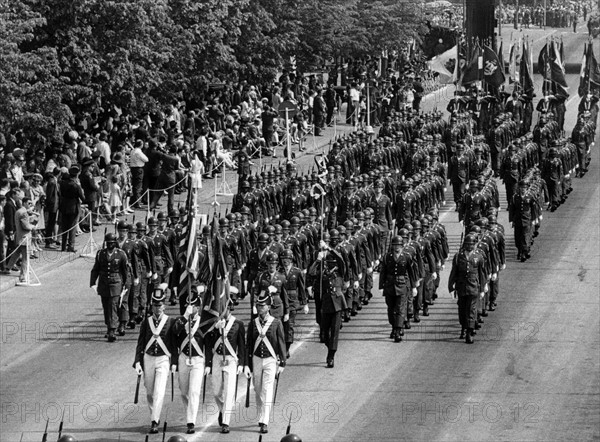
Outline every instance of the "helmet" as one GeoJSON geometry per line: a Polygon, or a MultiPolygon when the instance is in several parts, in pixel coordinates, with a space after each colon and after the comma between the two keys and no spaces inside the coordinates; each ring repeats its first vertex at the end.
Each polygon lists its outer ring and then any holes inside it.
{"type": "Polygon", "coordinates": [[[302,442],[301,438],[297,435],[292,433],[284,436],[280,441],[281,442],[302,442]]]}
{"type": "Polygon", "coordinates": [[[152,217],[151,216],[148,220],[147,225],[150,226],[154,226],[158,225],[156,218],[152,217]]]}
{"type": "Polygon", "coordinates": [[[240,208],[240,213],[243,215],[250,215],[251,213],[250,208],[246,206],[242,206],[241,210],[240,208]]]}
{"type": "Polygon", "coordinates": [[[279,224],[277,224],[273,227],[275,227],[275,233],[277,234],[281,234],[283,230],[282,231],[282,226],[279,224]]]}
{"type": "Polygon", "coordinates": [[[236,216],[234,213],[229,213],[224,217],[230,222],[235,222],[237,217],[236,216]]]}
{"type": "Polygon", "coordinates": [[[168,219],[165,213],[163,212],[159,212],[157,216],[158,221],[166,221],[168,219]]]}
{"type": "Polygon", "coordinates": [[[497,219],[495,215],[489,215],[487,219],[489,224],[495,224],[497,223],[497,219]]]}
{"type": "Polygon", "coordinates": [[[268,234],[264,233],[262,233],[258,235],[258,243],[267,243],[269,242],[269,238],[268,234]]]}
{"type": "Polygon", "coordinates": [[[137,231],[145,231],[146,229],[146,227],[143,222],[137,222],[135,226],[137,231]]]}
{"type": "Polygon", "coordinates": [[[219,221],[219,226],[222,227],[228,227],[229,225],[229,220],[226,218],[220,218],[219,221]]]}
{"type": "Polygon", "coordinates": [[[470,230],[470,233],[479,234],[481,233],[481,227],[477,225],[473,225],[470,230]]]}
{"type": "Polygon", "coordinates": [[[74,437],[74,436],[68,434],[64,434],[59,438],[57,442],[77,442],[77,441],[74,437]]]}
{"type": "Polygon", "coordinates": [[[346,227],[343,225],[339,225],[338,224],[337,229],[340,235],[345,235],[347,234],[346,227]]]}
{"type": "MultiPolygon", "coordinates": [[[[169,218],[179,218],[180,214],[180,212],[175,210],[170,210],[169,213],[169,218]]],[[[184,214],[185,216],[185,211],[184,214]]]]}
{"type": "Polygon", "coordinates": [[[299,181],[297,180],[292,180],[290,184],[290,188],[298,188],[299,184],[299,181]]]}
{"type": "Polygon", "coordinates": [[[282,230],[289,230],[290,226],[290,222],[287,220],[282,220],[281,223],[282,230]]]}
{"type": "Polygon", "coordinates": [[[298,226],[300,224],[300,220],[299,217],[295,216],[293,217],[292,217],[290,221],[290,225],[294,226],[298,226]]]}
{"type": "Polygon", "coordinates": [[[354,223],[350,220],[346,220],[343,225],[348,230],[352,230],[354,226],[354,223]]]}
{"type": "Polygon", "coordinates": [[[269,252],[267,256],[267,263],[276,263],[278,262],[278,258],[277,254],[273,252],[269,252]]]}
{"type": "Polygon", "coordinates": [[[182,435],[173,435],[166,441],[169,442],[187,442],[187,438],[186,440],[182,435]]]}
{"type": "Polygon", "coordinates": [[[473,179],[469,182],[469,186],[470,188],[474,188],[478,189],[479,187],[479,183],[478,181],[473,179]]]}
{"type": "Polygon", "coordinates": [[[289,249],[285,249],[280,253],[279,258],[283,260],[284,259],[293,259],[294,257],[293,252],[289,249]]]}
{"type": "Polygon", "coordinates": [[[474,244],[478,241],[477,240],[474,234],[469,233],[465,238],[464,243],[467,244],[474,244]]]}
{"type": "Polygon", "coordinates": [[[357,211],[356,216],[357,221],[363,221],[365,217],[363,212],[358,212],[357,211]]]}
{"type": "Polygon", "coordinates": [[[187,209],[184,207],[180,207],[179,210],[179,216],[182,217],[187,215],[187,209]]]}
{"type": "Polygon", "coordinates": [[[203,235],[207,235],[211,233],[211,226],[207,224],[202,227],[202,233],[203,235]]]}
{"type": "Polygon", "coordinates": [[[273,225],[269,225],[265,227],[264,232],[265,233],[269,235],[271,235],[275,234],[276,229],[275,228],[273,225]]]}
{"type": "Polygon", "coordinates": [[[129,224],[125,221],[119,221],[117,225],[117,230],[128,230],[129,228],[129,224]]]}
{"type": "Polygon", "coordinates": [[[308,209],[309,215],[310,216],[315,216],[317,215],[317,211],[315,207],[311,207],[308,209]]]}
{"type": "Polygon", "coordinates": [[[354,182],[350,180],[346,180],[344,184],[344,189],[352,189],[356,186],[354,186],[354,182]]]}
{"type": "Polygon", "coordinates": [[[104,240],[106,244],[111,243],[115,243],[117,242],[117,238],[115,234],[113,233],[107,233],[104,238],[104,240]]]}
{"type": "Polygon", "coordinates": [[[329,233],[330,238],[331,240],[335,239],[339,239],[340,233],[339,231],[335,229],[331,229],[329,233]]]}
{"type": "Polygon", "coordinates": [[[391,245],[403,245],[403,238],[400,236],[394,236],[392,240],[391,245]]]}
{"type": "Polygon", "coordinates": [[[488,225],[488,218],[479,218],[481,219],[477,220],[475,224],[483,229],[484,227],[485,229],[488,225]]]}
{"type": "Polygon", "coordinates": [[[423,228],[425,227],[429,228],[430,224],[429,220],[427,218],[423,218],[421,221],[421,225],[423,228]]]}
{"type": "Polygon", "coordinates": [[[403,228],[398,230],[398,235],[403,238],[408,238],[409,234],[409,231],[407,229],[403,228]]]}
{"type": "Polygon", "coordinates": [[[301,212],[304,217],[306,217],[310,216],[310,211],[307,209],[303,209],[302,212],[301,212]]]}
{"type": "Polygon", "coordinates": [[[421,222],[417,221],[419,220],[413,220],[411,224],[413,228],[413,230],[420,230],[421,228],[421,222]]]}

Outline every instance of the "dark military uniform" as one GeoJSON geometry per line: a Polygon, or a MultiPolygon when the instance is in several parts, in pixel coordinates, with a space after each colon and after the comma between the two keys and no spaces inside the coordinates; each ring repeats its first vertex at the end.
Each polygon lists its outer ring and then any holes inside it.
{"type": "Polygon", "coordinates": [[[412,259],[410,255],[401,251],[397,256],[391,251],[383,258],[381,269],[379,283],[379,289],[383,290],[383,294],[386,300],[388,320],[394,331],[401,331],[407,318],[407,311],[409,296],[411,296],[411,290],[416,287],[417,280],[412,263],[412,259]]]}
{"type": "Polygon", "coordinates": [[[118,325],[118,309],[122,299],[121,295],[125,287],[129,284],[128,277],[128,261],[125,253],[122,249],[115,248],[111,253],[106,249],[102,249],[97,252],[95,262],[91,271],[90,282],[90,286],[95,285],[97,279],[98,281],[97,292],[101,297],[104,314],[104,319],[108,330],[114,332],[118,325]]]}
{"type": "Polygon", "coordinates": [[[255,281],[253,288],[253,295],[256,297],[259,293],[263,292],[272,296],[272,303],[270,313],[272,316],[280,320],[289,312],[288,298],[285,287],[286,279],[284,275],[278,272],[271,274],[266,271],[259,274],[255,281]],[[276,288],[276,292],[272,293],[269,292],[269,287],[272,286],[276,288]]]}
{"type": "Polygon", "coordinates": [[[300,310],[303,306],[307,304],[307,300],[305,286],[305,280],[303,272],[297,267],[291,266],[289,270],[283,269],[282,272],[285,278],[285,292],[288,298],[289,308],[288,312],[289,316],[289,320],[284,322],[284,326],[286,346],[288,350],[290,345],[294,342],[294,329],[297,310],[300,310]]]}

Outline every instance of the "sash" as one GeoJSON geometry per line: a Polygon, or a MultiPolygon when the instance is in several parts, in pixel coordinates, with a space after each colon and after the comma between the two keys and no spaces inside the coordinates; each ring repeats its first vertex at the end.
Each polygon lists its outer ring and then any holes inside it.
{"type": "Polygon", "coordinates": [[[155,342],[156,342],[167,356],[171,357],[171,354],[168,350],[161,337],[160,338],[160,333],[167,321],[168,317],[168,316],[164,314],[157,328],[154,325],[153,316],[148,317],[148,323],[153,335],[146,345],[145,351],[146,353],[155,342]]]}
{"type": "Polygon", "coordinates": [[[180,350],[183,351],[186,346],[191,339],[191,344],[197,352],[199,356],[205,357],[204,355],[198,344],[198,343],[194,336],[199,327],[200,323],[199,317],[197,315],[196,319],[189,333],[185,338],[180,347],[180,350]]]}
{"type": "Polygon", "coordinates": [[[255,341],[253,353],[255,353],[259,346],[261,342],[265,342],[264,343],[272,357],[276,359],[277,357],[275,352],[270,342],[266,337],[266,333],[274,320],[274,317],[269,317],[264,327],[261,327],[259,318],[257,317],[255,320],[255,324],[259,335],[258,339],[255,341]]]}

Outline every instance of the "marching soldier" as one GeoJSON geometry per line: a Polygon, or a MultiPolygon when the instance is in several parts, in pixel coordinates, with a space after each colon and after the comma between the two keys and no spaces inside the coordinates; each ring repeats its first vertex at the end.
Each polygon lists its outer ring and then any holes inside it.
{"type": "Polygon", "coordinates": [[[173,332],[178,353],[178,380],[182,398],[186,412],[187,434],[193,434],[200,401],[203,379],[203,375],[210,371],[209,363],[205,365],[205,339],[200,327],[200,317],[201,299],[198,294],[196,287],[192,287],[190,299],[184,314],[175,321],[173,328],[173,332]]]}
{"type": "Polygon", "coordinates": [[[136,324],[134,319],[137,315],[138,303],[134,293],[134,287],[140,284],[140,266],[138,261],[136,249],[137,249],[136,243],[134,238],[135,232],[128,223],[124,221],[120,221],[117,225],[118,238],[117,243],[118,247],[125,252],[128,262],[128,279],[129,283],[126,287],[127,292],[120,304],[118,309],[119,319],[119,325],[117,332],[119,336],[125,336],[125,325],[129,329],[134,329],[136,324]]]}
{"type": "Polygon", "coordinates": [[[465,187],[469,180],[469,158],[464,153],[464,148],[460,143],[456,148],[456,154],[450,158],[448,170],[448,176],[453,188],[454,201],[456,205],[456,211],[459,211],[459,207],[462,202],[462,198],[465,191],[465,187]]]}
{"type": "Polygon", "coordinates": [[[248,367],[245,371],[248,378],[252,374],[255,389],[258,414],[258,420],[261,434],[268,433],[268,424],[270,417],[274,392],[275,379],[282,373],[286,365],[285,344],[285,338],[283,326],[280,320],[270,315],[269,311],[272,303],[272,296],[267,292],[262,292],[256,299],[257,317],[250,321],[248,328],[247,341],[248,367]]]}
{"type": "Polygon", "coordinates": [[[289,350],[294,340],[294,328],[297,311],[301,310],[305,315],[309,311],[307,298],[305,288],[305,280],[303,272],[297,267],[292,265],[293,253],[289,250],[285,250],[280,254],[280,259],[283,265],[282,272],[285,278],[285,291],[288,298],[289,307],[288,311],[289,317],[288,321],[284,322],[285,339],[286,347],[286,357],[289,358],[289,350]]]}
{"type": "Polygon", "coordinates": [[[173,269],[173,257],[170,250],[167,238],[158,231],[158,221],[153,217],[148,218],[148,226],[149,230],[148,235],[148,245],[152,250],[151,255],[154,261],[155,272],[152,276],[152,280],[155,288],[160,284],[167,281],[169,275],[173,269]]]}
{"type": "Polygon", "coordinates": [[[463,248],[455,254],[448,282],[448,291],[453,294],[454,298],[458,297],[458,306],[459,320],[462,328],[460,338],[466,338],[466,343],[470,344],[474,342],[473,336],[477,318],[477,306],[478,298],[484,298],[486,279],[483,258],[475,251],[476,239],[474,235],[468,234],[465,238],[463,248]]]}
{"type": "Polygon", "coordinates": [[[401,342],[404,333],[403,328],[405,321],[407,321],[407,316],[408,296],[417,296],[417,291],[416,284],[418,279],[414,273],[410,255],[403,253],[403,240],[400,236],[396,236],[392,239],[391,246],[391,251],[387,253],[382,262],[379,284],[379,289],[383,291],[383,295],[386,300],[388,320],[393,329],[389,337],[396,342],[401,342]]]}
{"type": "Polygon", "coordinates": [[[235,392],[239,374],[244,370],[247,376],[250,372],[248,365],[244,323],[231,314],[230,306],[228,303],[222,318],[217,321],[213,330],[208,334],[207,355],[207,370],[212,369],[212,376],[213,392],[219,411],[218,422],[221,427],[221,433],[225,434],[229,433],[229,423],[235,408],[235,392]]]}
{"type": "Polygon", "coordinates": [[[393,219],[390,199],[382,193],[384,186],[382,181],[378,180],[375,184],[376,194],[371,200],[369,206],[374,211],[373,218],[373,222],[381,227],[380,234],[380,239],[383,253],[387,253],[388,240],[389,232],[394,230],[395,222],[393,219]]]}
{"type": "Polygon", "coordinates": [[[289,311],[288,299],[285,288],[285,276],[277,271],[279,261],[278,256],[274,253],[270,252],[267,256],[267,270],[259,274],[253,286],[253,300],[258,296],[262,296],[263,292],[268,293],[271,297],[270,311],[272,316],[285,322],[289,319],[289,311]]]}
{"type": "Polygon", "coordinates": [[[151,256],[148,244],[145,239],[146,226],[141,222],[137,222],[135,227],[136,229],[136,237],[135,241],[136,245],[136,254],[140,267],[140,281],[138,285],[133,286],[134,295],[137,299],[138,308],[135,320],[136,324],[140,324],[144,318],[149,306],[148,291],[148,286],[150,279],[155,271],[154,266],[154,260],[151,256]]]}
{"type": "Polygon", "coordinates": [[[536,202],[527,189],[528,185],[525,180],[520,180],[518,192],[513,197],[509,209],[509,220],[514,228],[514,232],[515,244],[518,250],[517,258],[523,262],[530,257],[531,226],[534,219],[535,207],[536,202]]]}
{"type": "Polygon", "coordinates": [[[327,368],[334,368],[334,358],[338,345],[339,333],[342,321],[342,311],[345,307],[344,294],[344,281],[342,276],[345,272],[345,263],[341,254],[328,246],[322,241],[320,244],[321,250],[318,254],[317,259],[312,265],[308,272],[315,283],[313,285],[314,290],[318,290],[321,307],[321,338],[328,348],[328,352],[326,360],[327,368]]]}
{"type": "Polygon", "coordinates": [[[173,334],[173,326],[176,320],[164,314],[166,297],[165,291],[167,287],[167,283],[161,283],[153,292],[151,300],[152,306],[152,315],[142,322],[135,355],[134,366],[138,375],[144,374],[144,383],[147,393],[147,399],[152,421],[150,430],[150,434],[157,434],[160,421],[160,417],[169,375],[169,366],[173,374],[176,370],[178,361],[178,354],[173,334]]]}
{"type": "Polygon", "coordinates": [[[94,288],[97,280],[97,293],[101,297],[105,323],[107,327],[107,334],[108,342],[112,342],[116,341],[115,331],[119,322],[118,310],[128,285],[128,261],[125,252],[117,247],[117,237],[112,233],[107,233],[104,239],[105,243],[105,247],[97,252],[94,265],[91,271],[90,280],[90,287],[94,288]]]}

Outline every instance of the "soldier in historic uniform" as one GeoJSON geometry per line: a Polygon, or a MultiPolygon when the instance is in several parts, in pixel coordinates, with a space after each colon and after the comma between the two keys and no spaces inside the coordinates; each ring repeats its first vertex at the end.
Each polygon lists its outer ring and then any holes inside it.
{"type": "Polygon", "coordinates": [[[327,368],[333,368],[335,355],[338,345],[339,333],[342,322],[342,311],[345,307],[344,296],[344,280],[342,276],[346,271],[344,259],[336,250],[321,242],[320,246],[321,250],[318,254],[317,259],[309,269],[308,273],[315,282],[313,286],[315,290],[319,291],[321,302],[321,333],[322,341],[326,344],[328,351],[326,360],[327,368]]]}
{"type": "Polygon", "coordinates": [[[114,342],[116,339],[115,332],[119,324],[118,310],[124,296],[126,288],[129,283],[128,278],[128,261],[125,252],[117,247],[117,238],[113,233],[107,233],[104,239],[105,247],[97,252],[94,265],[91,271],[90,280],[90,287],[95,287],[97,280],[97,293],[101,297],[105,323],[107,328],[107,334],[108,342],[114,342]]]}
{"type": "Polygon", "coordinates": [[[459,211],[459,207],[462,202],[462,197],[465,191],[465,187],[469,180],[469,159],[464,153],[464,147],[459,143],[456,147],[456,154],[450,158],[448,170],[448,176],[453,188],[454,201],[456,205],[456,211],[459,211]]]}
{"type": "Polygon", "coordinates": [[[119,306],[119,326],[117,332],[120,336],[125,336],[125,325],[129,329],[135,329],[135,320],[138,310],[138,301],[135,295],[134,288],[140,284],[140,271],[141,269],[137,254],[137,247],[135,239],[135,231],[131,229],[131,225],[124,221],[120,221],[117,225],[118,236],[117,241],[118,247],[125,252],[128,260],[128,277],[129,285],[126,286],[127,292],[124,297],[119,306]]]}
{"type": "Polygon", "coordinates": [[[269,292],[261,292],[256,299],[256,305],[258,316],[251,320],[248,327],[247,340],[248,368],[244,370],[247,377],[252,376],[255,389],[258,414],[258,421],[261,433],[267,433],[273,400],[274,390],[276,378],[282,373],[286,365],[285,342],[285,335],[283,326],[280,320],[270,315],[269,311],[272,303],[272,298],[269,292]]]}
{"type": "Polygon", "coordinates": [[[178,354],[178,377],[179,387],[186,412],[187,434],[193,434],[197,415],[200,403],[200,399],[204,374],[211,370],[208,362],[205,369],[206,345],[205,337],[200,327],[200,316],[201,300],[196,287],[192,287],[190,296],[183,316],[178,317],[173,326],[173,333],[178,354]]]}
{"type": "Polygon", "coordinates": [[[380,226],[380,241],[382,253],[386,253],[387,251],[389,231],[393,231],[395,224],[392,214],[391,202],[389,198],[383,194],[383,190],[384,186],[382,181],[377,180],[375,184],[376,194],[370,201],[369,206],[373,211],[373,222],[380,226]]]}
{"type": "Polygon", "coordinates": [[[475,326],[477,319],[477,306],[478,298],[483,298],[485,291],[486,280],[483,259],[480,254],[475,251],[476,239],[474,235],[469,234],[465,237],[463,248],[455,254],[448,282],[448,290],[455,298],[458,297],[458,305],[459,321],[462,327],[460,339],[465,338],[467,343],[474,343],[473,337],[475,326]]]}
{"type": "Polygon", "coordinates": [[[235,394],[237,377],[244,370],[249,374],[244,323],[231,314],[230,303],[225,308],[222,318],[218,319],[213,329],[207,336],[207,366],[212,372],[213,393],[219,410],[218,422],[221,427],[221,433],[225,434],[229,433],[229,424],[235,409],[235,394]]]}
{"type": "Polygon", "coordinates": [[[552,147],[549,151],[548,157],[543,161],[542,168],[542,177],[545,181],[547,185],[550,201],[549,208],[551,211],[555,211],[561,203],[563,199],[562,182],[564,175],[569,173],[563,170],[563,165],[561,161],[558,157],[556,148],[552,147]]]}
{"type": "Polygon", "coordinates": [[[152,306],[152,315],[142,322],[135,354],[134,367],[139,375],[144,374],[144,383],[147,393],[147,400],[151,416],[151,423],[150,434],[157,434],[160,422],[160,417],[168,380],[170,367],[172,373],[176,372],[178,360],[178,353],[173,332],[173,326],[176,320],[164,314],[166,297],[165,291],[167,287],[167,283],[161,283],[153,292],[151,300],[152,306]]]}
{"type": "Polygon", "coordinates": [[[417,294],[417,275],[415,275],[411,257],[408,253],[403,253],[403,240],[400,236],[396,236],[392,239],[391,246],[391,251],[387,253],[383,259],[381,269],[379,281],[379,289],[383,291],[383,295],[386,300],[388,320],[393,329],[389,337],[396,342],[401,342],[404,333],[403,329],[404,325],[407,320],[407,309],[409,296],[415,297],[417,294]]]}
{"type": "Polygon", "coordinates": [[[149,245],[151,239],[146,236],[146,227],[142,221],[136,224],[136,241],[138,260],[140,264],[140,284],[134,287],[134,292],[138,300],[138,313],[135,319],[136,324],[140,324],[145,317],[146,313],[150,314],[149,310],[150,300],[148,294],[152,292],[150,287],[152,275],[156,272],[153,254],[153,249],[149,245]]]}
{"type": "Polygon", "coordinates": [[[155,217],[150,217],[147,222],[149,230],[147,243],[152,250],[151,255],[154,261],[155,272],[152,276],[152,280],[154,288],[163,282],[167,282],[169,274],[173,271],[173,259],[167,238],[157,230],[158,226],[158,222],[155,217]]]}
{"type": "Polygon", "coordinates": [[[530,257],[531,226],[534,218],[535,206],[535,200],[528,190],[528,184],[524,179],[519,182],[519,191],[513,196],[511,204],[509,208],[509,220],[514,228],[514,232],[515,244],[518,250],[517,259],[524,261],[530,257]]]}

